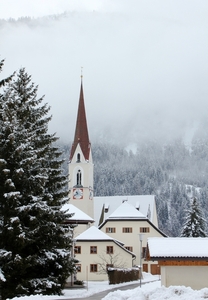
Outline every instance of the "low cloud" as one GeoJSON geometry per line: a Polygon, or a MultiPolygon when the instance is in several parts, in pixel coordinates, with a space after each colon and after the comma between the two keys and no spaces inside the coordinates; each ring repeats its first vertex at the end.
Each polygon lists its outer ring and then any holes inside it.
{"type": "Polygon", "coordinates": [[[125,1],[116,1],[108,7],[99,1],[94,9],[95,1],[91,1],[89,7],[78,7],[81,1],[70,11],[60,14],[59,13],[67,10],[67,1],[60,1],[61,5],[57,6],[57,1],[51,1],[53,9],[50,13],[48,6],[44,7],[42,12],[56,15],[29,19],[23,19],[14,21],[0,20],[1,58],[6,58],[4,70],[1,76],[7,75],[21,67],[25,67],[28,72],[39,86],[39,95],[45,94],[45,100],[49,103],[53,117],[50,129],[67,142],[73,139],[79,94],[81,67],[83,67],[84,78],[83,79],[86,109],[91,140],[98,138],[108,138],[129,143],[134,139],[145,138],[164,138],[183,134],[187,128],[192,128],[195,123],[207,117],[208,107],[208,88],[207,84],[208,76],[208,46],[207,42],[208,30],[208,21],[204,14],[208,6],[207,0],[198,2],[192,1],[176,1],[172,2],[162,1],[144,1],[131,1],[125,4],[125,1]]]}

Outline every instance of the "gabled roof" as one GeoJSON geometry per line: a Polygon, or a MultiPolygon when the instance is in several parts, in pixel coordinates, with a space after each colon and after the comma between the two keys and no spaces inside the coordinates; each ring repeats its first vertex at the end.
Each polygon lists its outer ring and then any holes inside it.
{"type": "Polygon", "coordinates": [[[94,197],[94,211],[95,225],[99,226],[100,222],[100,219],[102,210],[104,210],[102,223],[103,222],[125,201],[134,206],[136,210],[145,216],[147,216],[149,220],[157,226],[158,224],[154,222],[154,218],[156,209],[155,204],[155,196],[153,195],[126,195],[124,196],[106,196],[94,197]]]}
{"type": "Polygon", "coordinates": [[[118,220],[127,219],[129,220],[134,219],[147,219],[147,217],[146,217],[131,204],[128,203],[128,202],[124,202],[108,217],[106,218],[109,219],[120,219],[118,220]]]}
{"type": "Polygon", "coordinates": [[[97,227],[100,229],[107,223],[112,221],[115,222],[126,222],[133,221],[138,222],[145,221],[164,237],[167,235],[165,234],[148,219],[148,217],[146,217],[132,205],[126,202],[124,202],[108,217],[97,227]]]}
{"type": "Polygon", "coordinates": [[[156,238],[151,237],[153,238],[148,238],[148,250],[150,259],[154,259],[157,260],[161,259],[188,258],[208,258],[208,238],[182,238],[178,237],[174,238],[161,238],[154,237],[156,238]]]}
{"type": "MultiPolygon", "coordinates": [[[[100,240],[98,241],[103,240],[103,241],[108,240],[108,241],[110,240],[114,241],[115,239],[109,236],[94,226],[92,226],[85,231],[76,237],[76,240],[94,240],[92,241],[100,240]]],[[[120,243],[122,244],[121,241],[120,243]]]]}
{"type": "Polygon", "coordinates": [[[80,144],[81,149],[86,160],[89,160],[90,151],[90,147],[91,147],[89,139],[87,123],[85,110],[84,97],[83,91],[82,80],[81,82],[80,95],[78,109],[76,125],[74,139],[74,141],[72,145],[70,156],[70,160],[71,160],[73,156],[78,144],[80,144]]]}
{"type": "Polygon", "coordinates": [[[116,240],[103,232],[96,227],[95,226],[91,226],[91,227],[76,237],[76,241],[111,241],[118,245],[121,248],[126,252],[127,252],[133,256],[134,257],[136,257],[136,255],[132,252],[128,250],[124,247],[124,243],[120,242],[121,241],[116,240]]]}
{"type": "Polygon", "coordinates": [[[79,224],[83,224],[94,223],[94,219],[93,219],[88,215],[79,209],[75,206],[71,204],[65,204],[61,209],[62,211],[66,211],[66,215],[69,214],[73,214],[73,216],[67,219],[66,218],[66,223],[79,224]]]}

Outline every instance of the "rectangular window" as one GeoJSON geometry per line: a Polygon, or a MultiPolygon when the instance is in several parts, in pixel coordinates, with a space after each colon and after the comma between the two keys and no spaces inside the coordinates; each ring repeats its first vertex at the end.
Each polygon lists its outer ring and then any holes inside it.
{"type": "Polygon", "coordinates": [[[97,246],[90,246],[90,254],[97,254],[97,246]]]}
{"type": "Polygon", "coordinates": [[[106,229],[106,233],[115,233],[116,232],[116,228],[108,227],[106,229]]]}
{"type": "Polygon", "coordinates": [[[129,251],[133,252],[133,247],[131,246],[126,246],[125,248],[129,251]]]}
{"type": "Polygon", "coordinates": [[[81,254],[81,246],[75,246],[74,249],[74,253],[77,254],[81,254]]]}
{"type": "Polygon", "coordinates": [[[140,227],[140,233],[149,233],[150,232],[150,228],[148,227],[140,227]]]}
{"type": "Polygon", "coordinates": [[[90,264],[90,272],[97,272],[97,264],[90,264]]]}
{"type": "Polygon", "coordinates": [[[109,254],[113,254],[113,246],[107,246],[106,249],[106,253],[109,254]]]}
{"type": "Polygon", "coordinates": [[[123,233],[132,233],[132,228],[130,227],[124,227],[123,229],[123,233]]]}
{"type": "Polygon", "coordinates": [[[81,264],[77,264],[76,267],[77,272],[81,272],[81,264]]]}

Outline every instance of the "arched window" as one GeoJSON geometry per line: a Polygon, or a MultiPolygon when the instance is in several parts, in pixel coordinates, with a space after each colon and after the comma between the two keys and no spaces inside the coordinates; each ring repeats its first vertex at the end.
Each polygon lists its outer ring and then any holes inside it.
{"type": "Polygon", "coordinates": [[[80,153],[78,153],[77,156],[77,162],[80,162],[80,153]]]}
{"type": "Polygon", "coordinates": [[[82,175],[81,177],[82,173],[81,175],[81,170],[78,170],[77,175],[77,186],[81,186],[82,184],[81,185],[82,175]]]}

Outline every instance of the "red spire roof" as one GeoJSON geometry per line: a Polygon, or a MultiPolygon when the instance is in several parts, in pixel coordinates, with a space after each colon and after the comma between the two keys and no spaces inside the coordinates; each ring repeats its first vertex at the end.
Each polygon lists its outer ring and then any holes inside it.
{"type": "Polygon", "coordinates": [[[88,133],[87,123],[85,110],[84,99],[83,91],[82,80],[81,83],[80,94],[79,103],[77,117],[76,127],[75,132],[74,141],[72,145],[70,156],[70,160],[71,160],[73,156],[78,144],[80,144],[83,154],[86,160],[89,160],[90,148],[90,143],[88,133]]]}

